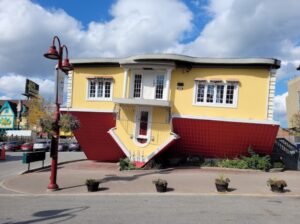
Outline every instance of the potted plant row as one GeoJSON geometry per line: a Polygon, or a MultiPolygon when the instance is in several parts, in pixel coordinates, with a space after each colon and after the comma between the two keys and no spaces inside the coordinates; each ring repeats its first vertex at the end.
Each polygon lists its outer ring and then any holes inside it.
{"type": "Polygon", "coordinates": [[[93,192],[98,191],[99,185],[100,182],[95,179],[87,179],[85,184],[86,184],[88,192],[93,192]]]}

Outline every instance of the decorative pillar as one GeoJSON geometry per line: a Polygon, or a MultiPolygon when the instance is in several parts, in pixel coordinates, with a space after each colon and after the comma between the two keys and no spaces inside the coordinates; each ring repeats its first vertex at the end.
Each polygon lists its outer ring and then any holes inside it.
{"type": "Polygon", "coordinates": [[[124,75],[123,90],[123,96],[121,97],[126,98],[127,88],[128,74],[129,68],[125,68],[124,75]]]}
{"type": "Polygon", "coordinates": [[[169,100],[170,92],[170,87],[171,77],[171,73],[173,69],[174,68],[169,68],[167,69],[166,82],[166,89],[165,100],[169,101],[167,100],[169,100]]]}

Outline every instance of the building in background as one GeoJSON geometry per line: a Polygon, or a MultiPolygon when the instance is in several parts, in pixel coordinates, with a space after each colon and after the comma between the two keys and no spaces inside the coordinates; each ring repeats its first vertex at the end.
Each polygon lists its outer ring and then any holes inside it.
{"type": "Polygon", "coordinates": [[[0,100],[0,129],[5,130],[23,130],[28,129],[28,125],[26,117],[28,111],[28,107],[26,106],[27,102],[26,100],[0,100]]]}
{"type": "Polygon", "coordinates": [[[181,55],[163,54],[156,55],[143,55],[119,59],[83,59],[71,60],[75,70],[69,73],[68,94],[68,107],[63,110],[73,114],[80,122],[80,130],[74,132],[88,159],[102,161],[117,161],[123,157],[127,157],[138,166],[142,166],[161,153],[170,157],[179,157],[200,155],[206,157],[234,157],[247,154],[247,150],[250,144],[257,153],[268,154],[272,152],[279,125],[273,118],[276,71],[280,66],[280,60],[260,58],[238,59],[215,59],[190,57],[181,55]]]}
{"type": "Polygon", "coordinates": [[[300,76],[298,76],[293,79],[288,81],[288,94],[286,98],[286,105],[287,115],[288,127],[293,129],[291,121],[292,116],[300,111],[300,76]]]}

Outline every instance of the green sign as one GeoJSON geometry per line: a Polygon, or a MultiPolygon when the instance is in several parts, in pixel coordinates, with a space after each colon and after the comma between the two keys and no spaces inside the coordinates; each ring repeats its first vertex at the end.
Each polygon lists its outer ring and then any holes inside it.
{"type": "Polygon", "coordinates": [[[32,81],[28,79],[26,79],[25,94],[27,96],[33,96],[37,97],[39,93],[39,85],[32,81]]]}

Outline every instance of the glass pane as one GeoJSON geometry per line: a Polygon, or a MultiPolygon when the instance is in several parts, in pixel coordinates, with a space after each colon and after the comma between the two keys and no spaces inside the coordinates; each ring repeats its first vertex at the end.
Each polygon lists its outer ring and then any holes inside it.
{"type": "Polygon", "coordinates": [[[214,91],[214,85],[207,85],[207,89],[206,100],[207,103],[213,103],[214,91]]]}
{"type": "Polygon", "coordinates": [[[216,103],[223,103],[224,89],[224,85],[217,85],[217,92],[216,99],[216,103]]]}
{"type": "Polygon", "coordinates": [[[105,82],[105,98],[110,98],[111,96],[110,97],[111,87],[111,82],[105,82]]]}
{"type": "Polygon", "coordinates": [[[95,81],[90,81],[89,85],[90,83],[89,90],[89,96],[90,98],[94,98],[95,96],[96,89],[95,84],[96,84],[95,81]]]}
{"type": "Polygon", "coordinates": [[[98,98],[102,98],[103,96],[103,82],[98,82],[98,87],[97,96],[98,98]]]}
{"type": "Polygon", "coordinates": [[[162,99],[163,97],[164,80],[164,75],[159,75],[158,77],[157,75],[156,84],[156,99],[162,99]]]}
{"type": "Polygon", "coordinates": [[[204,95],[205,85],[203,84],[198,84],[197,95],[196,102],[204,102],[204,95]]]}
{"type": "Polygon", "coordinates": [[[147,135],[148,119],[148,112],[146,111],[142,111],[141,113],[140,122],[140,126],[139,135],[147,135]]]}
{"type": "Polygon", "coordinates": [[[229,85],[227,86],[226,99],[226,104],[233,104],[234,90],[234,85],[229,85]]]}
{"type": "Polygon", "coordinates": [[[135,97],[140,98],[141,94],[141,85],[142,75],[138,74],[135,75],[134,86],[134,90],[133,97],[135,97]]]}

